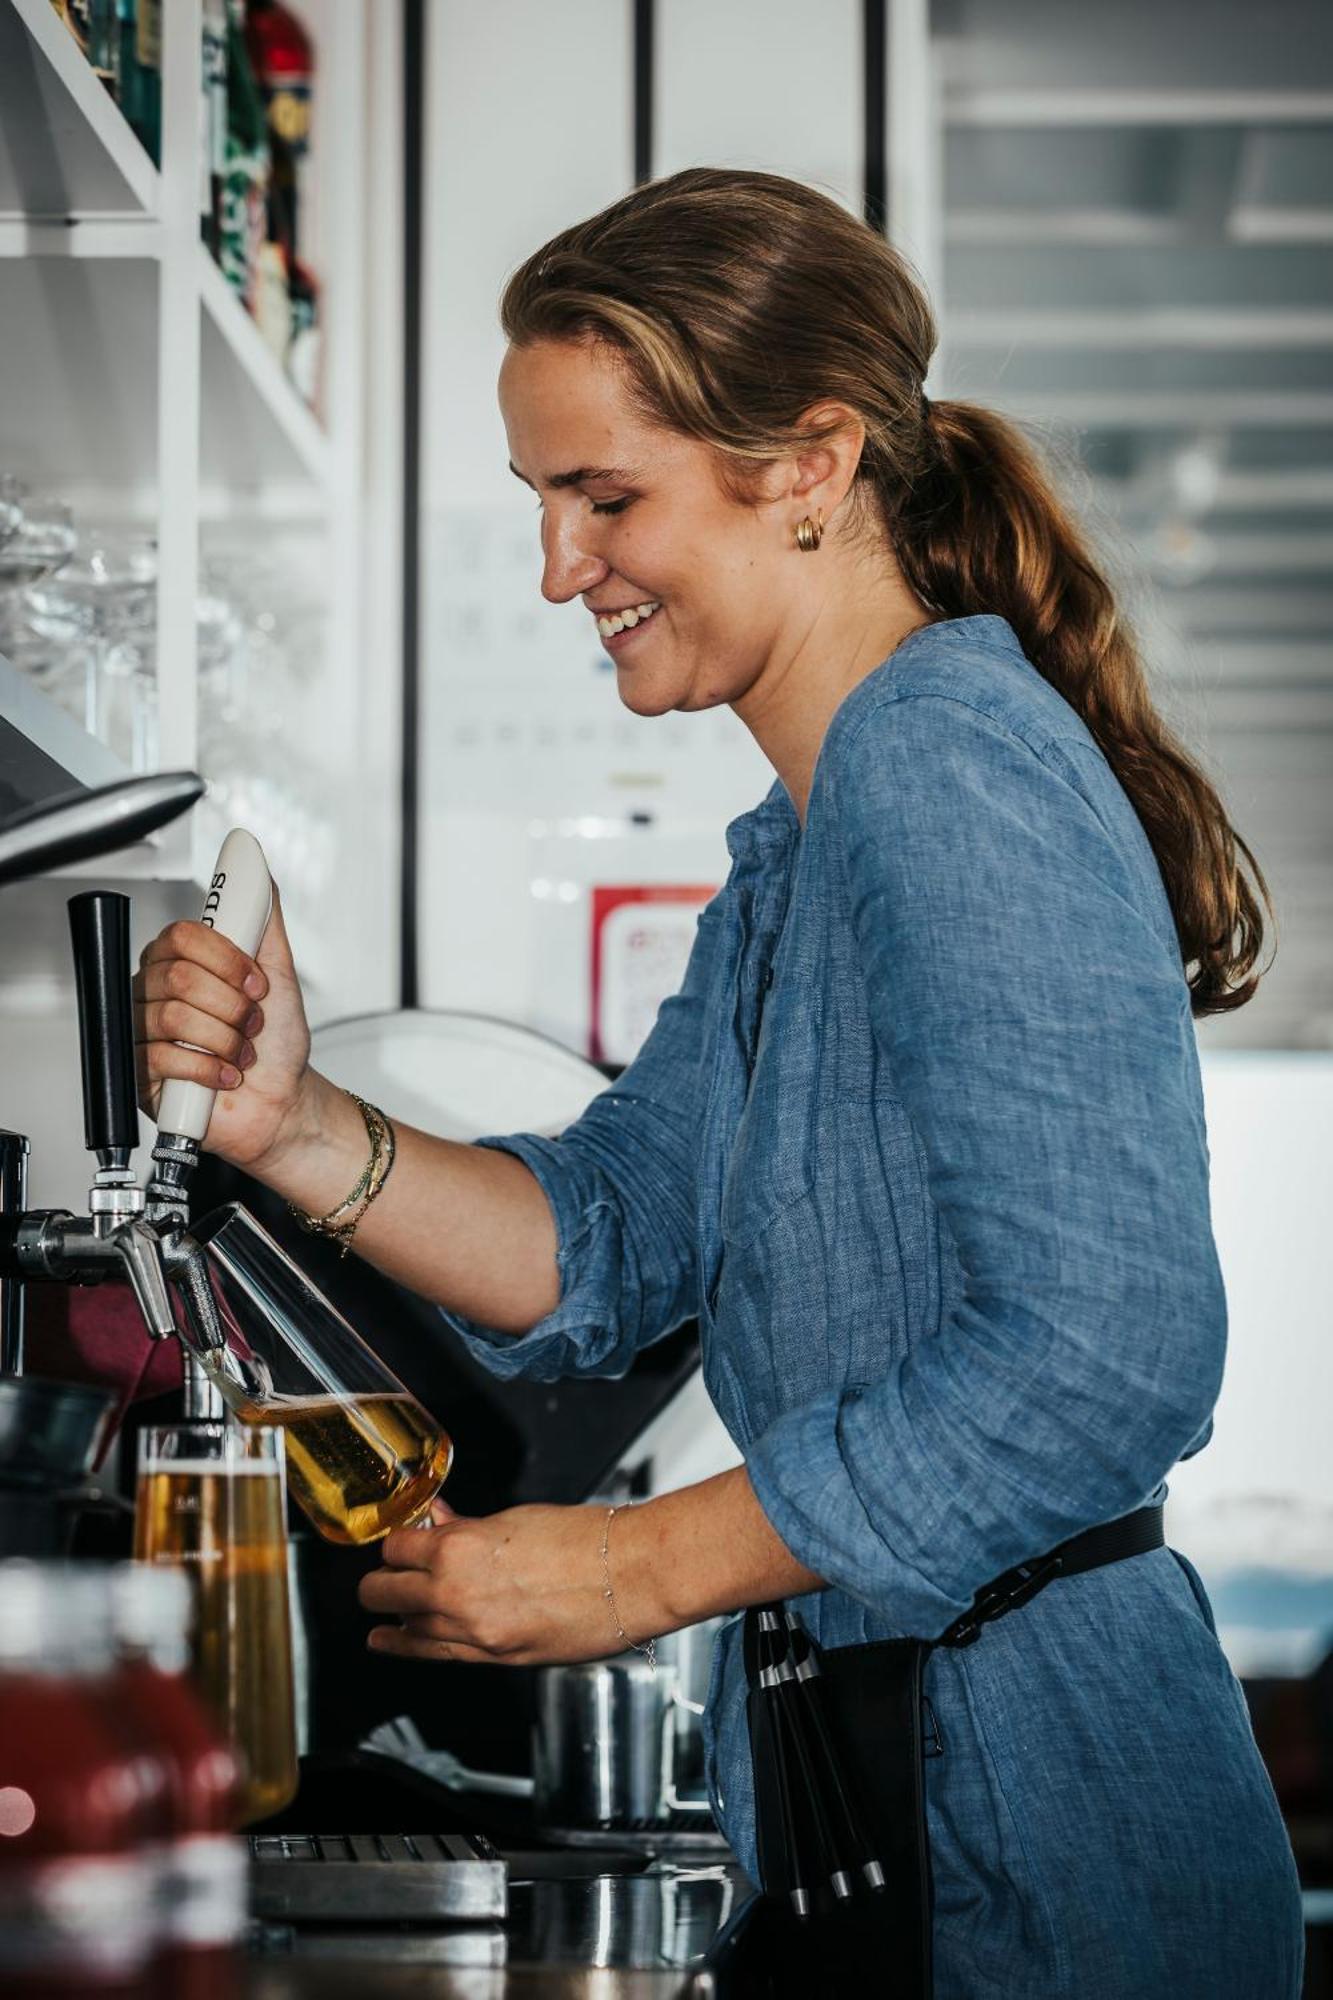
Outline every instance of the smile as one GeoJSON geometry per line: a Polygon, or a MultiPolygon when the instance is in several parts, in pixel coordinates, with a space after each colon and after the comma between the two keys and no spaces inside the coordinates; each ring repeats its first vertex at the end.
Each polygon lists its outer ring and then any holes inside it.
{"type": "Polygon", "coordinates": [[[605,640],[647,621],[660,607],[659,601],[646,601],[636,606],[630,606],[618,612],[598,615],[596,621],[599,634],[605,640]]]}

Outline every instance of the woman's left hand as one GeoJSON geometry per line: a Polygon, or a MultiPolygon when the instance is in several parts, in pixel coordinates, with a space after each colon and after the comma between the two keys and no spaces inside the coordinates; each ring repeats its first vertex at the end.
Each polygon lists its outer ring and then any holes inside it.
{"type": "Polygon", "coordinates": [[[394,1616],[402,1623],[377,1625],[367,1640],[372,1650],[408,1658],[524,1665],[587,1660],[611,1655],[623,1649],[606,1597],[601,1553],[605,1508],[578,1506],[524,1505],[481,1518],[461,1518],[438,1499],[432,1506],[429,1526],[395,1530],[382,1544],[383,1566],[363,1577],[358,1594],[365,1609],[394,1616]]]}

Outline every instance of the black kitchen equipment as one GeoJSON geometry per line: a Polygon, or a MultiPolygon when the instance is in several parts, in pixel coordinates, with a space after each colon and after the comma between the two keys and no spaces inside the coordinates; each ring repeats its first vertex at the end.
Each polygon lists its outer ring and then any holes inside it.
{"type": "Polygon", "coordinates": [[[115,1508],[117,1501],[87,1481],[104,1448],[115,1399],[101,1388],[30,1377],[0,1377],[0,1557],[22,1555],[39,1558],[67,1554],[79,1514],[92,1509],[115,1508]]]}
{"type": "Polygon", "coordinates": [[[84,1477],[96,1464],[104,1447],[114,1399],[108,1391],[88,1385],[50,1381],[35,1377],[0,1377],[0,1477],[6,1484],[41,1489],[84,1477]]]}
{"type": "Polygon", "coordinates": [[[131,778],[94,789],[77,788],[40,801],[0,822],[0,885],[15,882],[58,866],[110,854],[168,823],[195,804],[206,788],[198,773],[182,771],[131,778]]]}

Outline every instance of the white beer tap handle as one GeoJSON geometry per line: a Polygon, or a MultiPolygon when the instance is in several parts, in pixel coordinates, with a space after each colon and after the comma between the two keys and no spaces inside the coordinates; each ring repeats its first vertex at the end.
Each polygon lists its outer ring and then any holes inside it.
{"type": "MultiPolygon", "coordinates": [[[[272,883],[262,848],[250,832],[237,827],[228,833],[219,852],[200,920],[252,957],[257,953],[272,910],[272,883]]],[[[191,1081],[171,1079],[163,1084],[157,1114],[159,1133],[200,1143],[205,1139],[217,1091],[191,1081]]]]}

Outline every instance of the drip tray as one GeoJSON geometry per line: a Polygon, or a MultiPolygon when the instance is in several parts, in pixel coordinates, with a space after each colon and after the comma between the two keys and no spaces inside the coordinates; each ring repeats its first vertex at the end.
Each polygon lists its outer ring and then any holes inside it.
{"type": "Polygon", "coordinates": [[[318,1923],[485,1923],[506,1917],[508,1864],[481,1835],[419,1834],[251,1835],[250,1912],[260,1919],[318,1923]]]}

